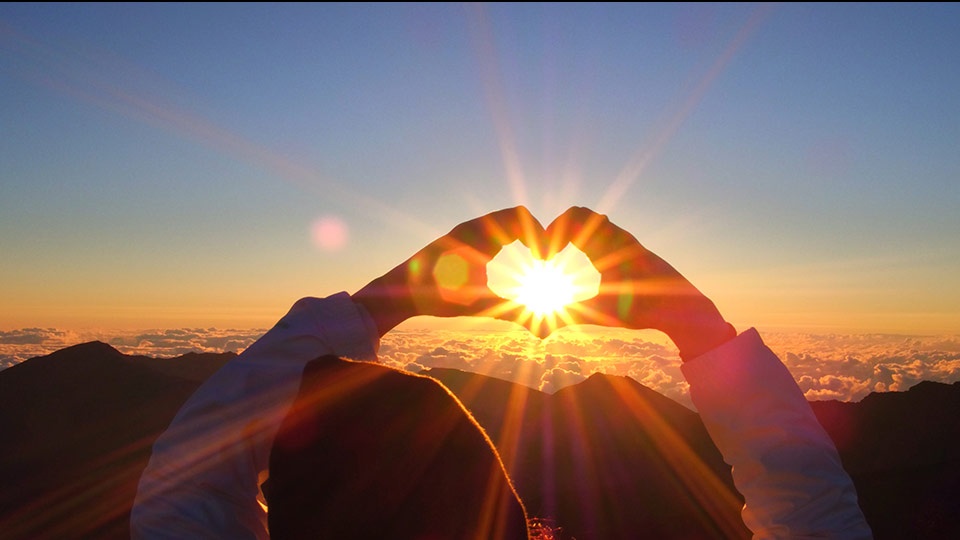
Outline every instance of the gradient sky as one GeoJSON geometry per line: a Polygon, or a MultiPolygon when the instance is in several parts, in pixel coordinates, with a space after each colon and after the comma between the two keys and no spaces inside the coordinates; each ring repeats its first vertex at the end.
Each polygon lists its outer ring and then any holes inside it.
{"type": "Polygon", "coordinates": [[[522,202],[546,224],[571,204],[600,210],[674,265],[711,298],[735,325],[826,332],[960,333],[960,5],[685,4],[675,5],[226,5],[0,4],[0,330],[35,326],[63,328],[268,327],[299,297],[357,290],[463,220],[522,202]]]}

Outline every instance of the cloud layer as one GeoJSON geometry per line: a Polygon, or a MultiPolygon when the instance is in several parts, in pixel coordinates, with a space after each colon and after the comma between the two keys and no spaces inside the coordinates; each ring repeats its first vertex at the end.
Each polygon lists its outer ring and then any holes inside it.
{"type": "Polygon", "coordinates": [[[65,347],[92,341],[102,341],[127,354],[160,357],[174,357],[190,352],[211,352],[242,351],[262,335],[266,329],[231,330],[192,328],[139,331],[68,331],[51,328],[28,328],[9,331],[0,331],[0,369],[6,368],[33,357],[45,355],[65,347]]]}
{"type": "MultiPolygon", "coordinates": [[[[628,376],[684,404],[691,406],[676,349],[658,334],[616,331],[588,333],[567,329],[542,342],[524,331],[490,333],[442,330],[390,332],[381,342],[380,357],[384,364],[413,371],[434,367],[456,368],[517,382],[549,393],[583,380],[594,372],[628,376]]],[[[923,379],[950,383],[960,380],[960,336],[912,336],[873,334],[853,335],[823,335],[792,333],[764,333],[764,340],[784,361],[809,400],[858,401],[873,391],[904,391],[923,379]]],[[[263,334],[264,330],[175,329],[140,332],[79,332],[32,328],[0,332],[0,369],[78,343],[94,340],[104,341],[127,354],[169,357],[191,352],[241,351],[263,334]]]]}

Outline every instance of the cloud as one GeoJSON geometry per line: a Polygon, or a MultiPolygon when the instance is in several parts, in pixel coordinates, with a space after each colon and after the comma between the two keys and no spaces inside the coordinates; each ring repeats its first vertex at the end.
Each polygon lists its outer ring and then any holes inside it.
{"type": "Polygon", "coordinates": [[[871,392],[904,391],[923,380],[950,383],[960,380],[960,336],[910,336],[883,334],[819,335],[807,334],[770,333],[764,335],[764,341],[782,358],[809,400],[834,399],[842,401],[858,401],[871,392]]]}
{"type": "Polygon", "coordinates": [[[64,347],[83,342],[82,338],[75,334],[52,328],[27,328],[8,331],[0,331],[0,369],[10,367],[30,358],[44,355],[64,347]]]}
{"type": "Polygon", "coordinates": [[[384,336],[379,353],[381,362],[402,369],[412,364],[417,368],[450,367],[516,382],[547,392],[553,392],[571,384],[576,384],[595,372],[631,376],[681,401],[688,403],[687,388],[679,369],[680,362],[675,349],[637,337],[629,339],[581,334],[577,332],[561,332],[542,342],[525,331],[491,333],[444,331],[395,331],[384,336]]]}
{"type": "Polygon", "coordinates": [[[31,358],[46,355],[63,348],[91,341],[100,341],[108,343],[125,354],[158,357],[173,357],[192,352],[241,352],[264,333],[265,329],[246,329],[242,330],[207,328],[193,328],[141,331],[67,331],[50,328],[30,328],[0,332],[0,370],[9,367],[31,358]]]}
{"type": "Polygon", "coordinates": [[[150,356],[176,356],[192,352],[241,352],[264,333],[264,329],[242,330],[224,330],[213,328],[184,328],[136,333],[113,337],[107,343],[128,354],[142,354],[150,356]]]}
{"type": "Polygon", "coordinates": [[[543,392],[552,393],[561,388],[581,382],[587,378],[578,371],[570,371],[560,367],[556,367],[547,371],[542,375],[538,389],[543,392]]]}
{"type": "MultiPolygon", "coordinates": [[[[566,329],[543,341],[524,331],[491,332],[438,330],[422,331],[393,331],[383,338],[379,353],[381,363],[412,372],[435,367],[454,368],[512,381],[549,392],[581,381],[595,372],[627,376],[691,408],[688,386],[680,369],[681,362],[673,346],[647,334],[626,332],[586,333],[566,329]]],[[[873,334],[833,334],[763,333],[763,339],[788,367],[809,400],[857,401],[874,391],[903,391],[923,380],[951,383],[960,380],[960,336],[912,336],[873,334]]],[[[189,352],[240,352],[263,334],[265,330],[229,330],[210,328],[189,328],[121,332],[67,331],[50,328],[30,328],[0,332],[0,369],[75,344],[95,340],[106,342],[127,354],[161,357],[177,356],[189,352]]]]}
{"type": "MultiPolygon", "coordinates": [[[[595,372],[626,376],[690,407],[689,388],[680,369],[681,361],[672,345],[637,337],[590,335],[574,332],[560,333],[543,342],[523,332],[490,334],[444,331],[430,332],[395,332],[384,337],[380,355],[383,362],[402,368],[412,360],[424,367],[454,367],[509,380],[550,392],[579,381],[595,372]]],[[[785,363],[809,400],[858,401],[873,391],[904,391],[923,379],[950,383],[960,379],[960,338],[953,336],[909,336],[874,334],[823,334],[764,333],[763,339],[785,363]]]]}
{"type": "Polygon", "coordinates": [[[836,375],[827,375],[817,378],[807,375],[802,375],[798,381],[799,386],[809,400],[826,400],[830,399],[847,401],[849,396],[865,394],[871,390],[869,381],[864,381],[852,376],[836,375]]]}

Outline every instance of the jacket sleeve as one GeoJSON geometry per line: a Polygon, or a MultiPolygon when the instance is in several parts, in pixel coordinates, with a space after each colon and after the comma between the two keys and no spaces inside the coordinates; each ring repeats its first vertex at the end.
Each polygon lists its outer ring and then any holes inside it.
{"type": "Polygon", "coordinates": [[[184,404],[168,428],[155,442],[150,460],[141,477],[131,516],[131,536],[136,539],[230,538],[235,539],[268,539],[265,509],[258,500],[259,487],[269,463],[269,452],[278,427],[296,395],[304,365],[319,356],[331,354],[358,360],[374,360],[379,341],[373,321],[345,292],[324,299],[306,298],[301,300],[265,335],[207,380],[184,404]]]}
{"type": "Polygon", "coordinates": [[[854,485],[843,467],[833,442],[822,428],[792,376],[772,351],[764,345],[756,330],[750,329],[724,345],[684,364],[682,370],[690,385],[691,397],[715,443],[732,469],[734,483],[745,499],[742,515],[745,523],[757,539],[778,538],[821,538],[852,539],[871,538],[871,532],[858,505],[854,485]]]}

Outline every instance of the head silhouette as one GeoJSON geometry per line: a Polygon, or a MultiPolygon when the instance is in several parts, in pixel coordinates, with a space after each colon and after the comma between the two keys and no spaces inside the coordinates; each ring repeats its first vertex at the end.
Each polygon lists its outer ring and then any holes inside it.
{"type": "Polygon", "coordinates": [[[307,364],[298,396],[278,432],[270,457],[270,477],[265,489],[271,538],[280,540],[300,538],[491,539],[527,539],[526,513],[489,438],[456,398],[436,380],[375,365],[326,356],[307,364]]]}

